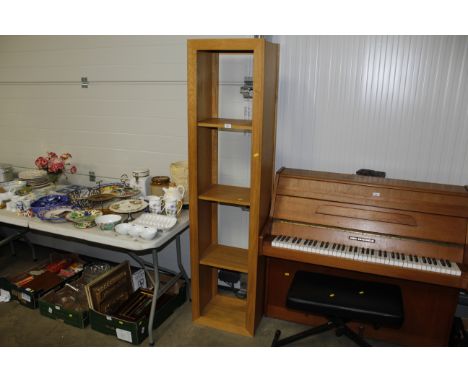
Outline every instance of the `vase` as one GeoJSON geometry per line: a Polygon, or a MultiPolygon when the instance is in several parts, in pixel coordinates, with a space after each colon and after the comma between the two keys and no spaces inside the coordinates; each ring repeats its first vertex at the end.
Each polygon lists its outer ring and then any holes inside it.
{"type": "Polygon", "coordinates": [[[59,173],[48,173],[48,178],[51,183],[55,185],[57,182],[61,174],[59,173]]]}

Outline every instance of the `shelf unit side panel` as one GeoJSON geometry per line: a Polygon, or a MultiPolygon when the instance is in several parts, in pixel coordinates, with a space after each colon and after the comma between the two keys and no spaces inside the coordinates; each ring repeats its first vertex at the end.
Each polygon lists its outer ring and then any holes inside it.
{"type": "MultiPolygon", "coordinates": [[[[260,195],[259,215],[258,220],[259,234],[268,220],[275,172],[276,121],[277,99],[279,64],[279,49],[277,44],[266,43],[265,47],[264,64],[264,83],[263,106],[263,113],[261,166],[260,195]]],[[[260,321],[263,314],[264,288],[265,280],[265,266],[263,257],[257,257],[257,280],[255,306],[251,308],[255,310],[254,327],[256,327],[260,321]]]]}
{"type": "Polygon", "coordinates": [[[263,110],[264,84],[264,45],[262,45],[254,51],[253,70],[253,99],[252,122],[251,170],[251,195],[249,234],[248,265],[249,271],[248,277],[247,294],[246,329],[253,334],[255,330],[255,310],[257,305],[258,269],[258,253],[259,219],[260,207],[259,203],[261,182],[262,148],[263,110]]]}

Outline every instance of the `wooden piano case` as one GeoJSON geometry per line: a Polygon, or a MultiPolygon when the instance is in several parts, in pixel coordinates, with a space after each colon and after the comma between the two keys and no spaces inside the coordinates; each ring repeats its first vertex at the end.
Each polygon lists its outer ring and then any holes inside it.
{"type": "Polygon", "coordinates": [[[288,309],[285,305],[287,293],[296,271],[304,270],[365,280],[392,283],[400,286],[403,295],[405,318],[403,326],[399,329],[382,328],[376,329],[369,325],[351,324],[356,329],[364,330],[364,336],[398,344],[418,346],[447,346],[460,289],[468,289],[468,252],[467,248],[468,194],[463,187],[446,185],[376,178],[293,169],[280,169],[277,174],[269,219],[260,238],[260,247],[266,259],[266,281],[264,311],[266,316],[312,325],[323,323],[325,318],[288,309]],[[418,270],[352,260],[272,246],[272,238],[281,235],[309,239],[379,250],[392,251],[449,260],[457,264],[463,273],[460,277],[418,270]]]}

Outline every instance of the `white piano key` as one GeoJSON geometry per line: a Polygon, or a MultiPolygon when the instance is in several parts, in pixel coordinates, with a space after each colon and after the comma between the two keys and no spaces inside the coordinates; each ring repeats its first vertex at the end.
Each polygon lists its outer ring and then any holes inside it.
{"type": "Polygon", "coordinates": [[[450,261],[450,267],[448,260],[433,259],[427,256],[405,254],[400,252],[387,251],[361,247],[311,239],[305,239],[283,235],[279,235],[274,237],[271,243],[272,247],[286,248],[298,251],[311,253],[312,255],[317,254],[328,256],[333,256],[361,262],[369,262],[404,268],[420,270],[429,272],[461,276],[461,271],[457,264],[450,261]]]}

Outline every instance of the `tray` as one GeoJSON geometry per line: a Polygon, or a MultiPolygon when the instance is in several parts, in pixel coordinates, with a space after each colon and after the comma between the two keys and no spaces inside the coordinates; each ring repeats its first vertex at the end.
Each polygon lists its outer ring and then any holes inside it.
{"type": "Polygon", "coordinates": [[[159,230],[168,230],[172,228],[177,222],[177,218],[173,216],[159,215],[158,214],[144,213],[134,220],[134,223],[140,225],[145,226],[149,226],[155,228],[159,230]]]}

